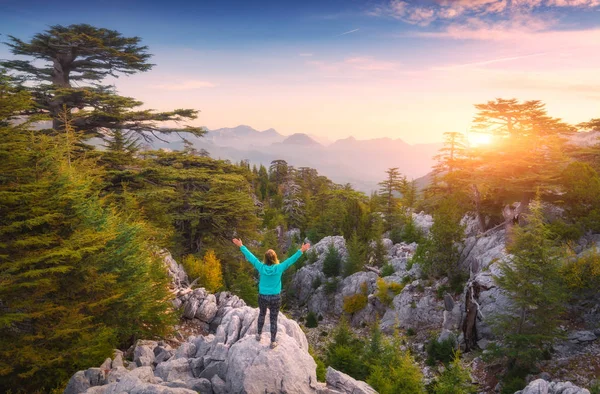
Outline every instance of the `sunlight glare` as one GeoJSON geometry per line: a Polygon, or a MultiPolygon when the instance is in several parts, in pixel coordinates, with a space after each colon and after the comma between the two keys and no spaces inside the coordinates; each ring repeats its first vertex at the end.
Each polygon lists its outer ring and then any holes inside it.
{"type": "Polygon", "coordinates": [[[469,132],[467,139],[470,146],[475,147],[485,145],[489,145],[492,141],[492,137],[490,134],[478,133],[471,132],[470,134],[469,132]]]}

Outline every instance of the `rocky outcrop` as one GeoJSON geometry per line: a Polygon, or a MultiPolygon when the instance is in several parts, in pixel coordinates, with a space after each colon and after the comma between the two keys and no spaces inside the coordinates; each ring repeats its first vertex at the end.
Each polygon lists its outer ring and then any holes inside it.
{"type": "Polygon", "coordinates": [[[326,374],[326,380],[328,388],[340,390],[337,392],[357,394],[378,394],[371,386],[364,382],[356,380],[349,376],[328,366],[326,374]]]}
{"type": "Polygon", "coordinates": [[[528,384],[524,389],[516,392],[515,394],[590,394],[589,390],[575,386],[570,382],[548,382],[542,379],[537,379],[528,384]]]}

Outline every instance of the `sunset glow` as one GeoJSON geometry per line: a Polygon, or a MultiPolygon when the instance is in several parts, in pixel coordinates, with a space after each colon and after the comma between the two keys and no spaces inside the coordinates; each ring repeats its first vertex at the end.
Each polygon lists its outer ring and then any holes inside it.
{"type": "MultiPolygon", "coordinates": [[[[285,2],[187,2],[178,0],[166,3],[150,2],[124,8],[117,2],[46,3],[39,1],[37,7],[23,7],[19,0],[0,1],[0,33],[25,39],[53,24],[83,22],[120,30],[129,35],[141,36],[153,55],[151,62],[157,65],[148,72],[106,81],[114,84],[120,93],[144,101],[145,107],[164,111],[173,108],[194,108],[202,111],[195,123],[213,129],[244,124],[262,130],[273,128],[282,134],[309,133],[334,141],[352,135],[359,139],[388,137],[400,138],[409,143],[442,142],[444,132],[467,128],[475,114],[474,104],[500,97],[544,101],[550,114],[575,125],[596,116],[600,100],[600,3],[591,0],[567,1],[546,0],[526,1],[417,1],[381,0],[370,2],[329,1],[285,2]]],[[[11,57],[6,46],[0,44],[0,59],[11,57]]],[[[485,137],[473,136],[473,144],[487,143],[485,137]]]]}
{"type": "Polygon", "coordinates": [[[467,136],[467,140],[470,146],[474,147],[491,144],[492,140],[492,136],[489,134],[473,132],[469,132],[467,136]]]}

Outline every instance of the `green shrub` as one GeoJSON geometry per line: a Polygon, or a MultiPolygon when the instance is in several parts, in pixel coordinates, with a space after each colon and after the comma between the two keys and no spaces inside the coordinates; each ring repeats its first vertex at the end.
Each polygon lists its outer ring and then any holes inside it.
{"type": "Polygon", "coordinates": [[[317,318],[314,312],[310,311],[307,315],[306,320],[306,324],[304,325],[308,328],[314,328],[318,326],[318,323],[317,318]]]}
{"type": "Polygon", "coordinates": [[[326,294],[331,295],[329,294],[333,294],[336,292],[339,282],[340,281],[336,278],[335,278],[325,282],[325,286],[324,289],[326,294]]]}
{"type": "Polygon", "coordinates": [[[342,263],[341,257],[339,253],[332,243],[330,244],[326,255],[323,264],[323,273],[328,277],[332,277],[340,275],[341,261],[342,263]]]}
{"type": "Polygon", "coordinates": [[[392,293],[395,296],[399,294],[404,289],[405,285],[394,282],[393,282],[389,284],[388,288],[392,293]]]}
{"type": "Polygon", "coordinates": [[[600,381],[596,381],[589,387],[590,394],[600,394],[600,381]]]}
{"type": "Polygon", "coordinates": [[[469,371],[469,369],[461,364],[458,351],[457,351],[452,362],[444,371],[434,384],[433,390],[433,394],[472,394],[477,393],[477,389],[471,382],[471,377],[469,371]]]}
{"type": "Polygon", "coordinates": [[[456,344],[455,340],[451,338],[439,342],[436,338],[432,338],[427,346],[427,365],[432,366],[436,365],[437,361],[446,364],[453,360],[455,352],[456,344]]]}
{"type": "Polygon", "coordinates": [[[415,336],[416,334],[416,332],[414,328],[411,327],[406,330],[406,335],[409,336],[415,336]]]}
{"type": "Polygon", "coordinates": [[[407,275],[402,278],[402,284],[406,285],[407,284],[413,281],[413,278],[411,276],[407,275]]]}
{"type": "Polygon", "coordinates": [[[344,297],[343,308],[346,313],[352,314],[357,312],[361,310],[367,306],[368,300],[368,291],[366,282],[361,283],[361,292],[353,295],[344,297]]]}
{"type": "Polygon", "coordinates": [[[383,266],[381,270],[381,276],[384,277],[392,275],[395,271],[394,272],[394,268],[391,264],[387,264],[383,266]]]}

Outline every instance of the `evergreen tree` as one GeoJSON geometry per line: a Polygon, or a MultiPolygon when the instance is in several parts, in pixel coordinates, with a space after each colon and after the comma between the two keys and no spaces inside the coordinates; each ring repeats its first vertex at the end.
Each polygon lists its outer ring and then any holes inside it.
{"type": "Polygon", "coordinates": [[[182,259],[182,263],[191,281],[197,281],[197,285],[204,288],[211,293],[215,293],[223,288],[223,277],[221,263],[217,257],[214,250],[209,249],[201,260],[192,255],[187,255],[182,259]]]}
{"type": "Polygon", "coordinates": [[[362,270],[362,268],[366,260],[366,253],[365,246],[361,242],[355,232],[350,239],[347,248],[348,252],[348,256],[344,262],[344,275],[347,276],[351,275],[362,270]]]}
{"type": "Polygon", "coordinates": [[[144,221],[131,219],[106,206],[98,196],[99,188],[98,173],[91,162],[72,158],[74,136],[69,124],[65,122],[65,128],[59,136],[52,137],[7,127],[0,128],[0,154],[3,158],[0,182],[0,231],[3,241],[0,245],[0,298],[4,306],[0,317],[0,357],[0,388],[30,391],[34,389],[52,389],[62,384],[76,370],[100,363],[116,347],[130,345],[132,339],[143,336],[164,335],[174,318],[168,303],[169,296],[166,269],[146,241],[156,236],[144,221]]]}
{"type": "Polygon", "coordinates": [[[338,251],[333,244],[330,244],[327,253],[323,262],[323,273],[328,277],[332,277],[340,275],[341,258],[338,251]]]}
{"type": "Polygon", "coordinates": [[[541,204],[538,197],[532,204],[531,214],[527,215],[528,224],[523,227],[515,227],[511,242],[507,248],[512,256],[510,262],[500,262],[501,275],[494,278],[499,287],[508,294],[511,304],[507,311],[497,317],[496,327],[503,337],[504,346],[501,351],[507,356],[510,369],[526,369],[531,367],[542,355],[556,335],[560,314],[563,309],[566,293],[560,274],[560,265],[561,253],[554,248],[550,240],[547,226],[544,222],[541,204]]]}
{"type": "Polygon", "coordinates": [[[398,223],[399,204],[398,199],[394,194],[401,192],[402,184],[402,179],[398,168],[391,168],[386,171],[387,179],[379,183],[380,188],[379,191],[379,196],[382,204],[383,204],[382,208],[386,222],[386,229],[390,229],[394,224],[398,223]]]}
{"type": "Polygon", "coordinates": [[[461,364],[459,354],[456,354],[451,364],[446,368],[444,370],[433,386],[433,394],[474,394],[478,392],[477,388],[471,382],[471,377],[468,368],[461,364]]]}
{"type": "Polygon", "coordinates": [[[234,278],[230,287],[230,291],[238,296],[246,302],[246,304],[252,307],[258,307],[258,292],[257,281],[250,273],[246,267],[240,266],[235,273],[234,278]]]}
{"type": "Polygon", "coordinates": [[[13,60],[0,62],[0,65],[21,75],[33,84],[32,90],[38,111],[42,110],[52,117],[54,131],[62,128],[61,112],[66,110],[68,119],[72,121],[73,127],[88,135],[103,137],[102,130],[125,130],[139,133],[148,139],[160,132],[187,131],[199,136],[205,133],[203,129],[195,127],[188,127],[176,129],[161,127],[157,122],[172,121],[179,122],[197,118],[197,111],[188,109],[178,109],[170,112],[156,113],[149,110],[136,110],[142,103],[130,98],[118,96],[110,86],[99,85],[108,76],[129,75],[150,70],[153,65],[148,62],[151,55],[147,53],[147,46],[140,46],[140,37],[125,37],[116,31],[82,24],[68,26],[54,25],[43,33],[36,34],[28,43],[11,35],[7,44],[14,55],[29,57],[33,60],[13,60]],[[76,108],[85,110],[72,117],[71,111],[76,108]],[[77,87],[72,87],[72,82],[77,82],[77,87]]]}
{"type": "Polygon", "coordinates": [[[429,236],[423,242],[418,245],[413,261],[418,262],[425,273],[434,277],[438,277],[444,275],[452,279],[459,279],[458,264],[460,254],[456,245],[464,238],[464,226],[460,225],[461,213],[456,202],[451,199],[445,199],[433,214],[434,222],[430,230],[429,236]]]}

